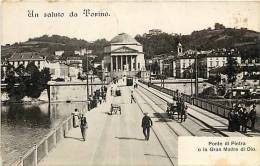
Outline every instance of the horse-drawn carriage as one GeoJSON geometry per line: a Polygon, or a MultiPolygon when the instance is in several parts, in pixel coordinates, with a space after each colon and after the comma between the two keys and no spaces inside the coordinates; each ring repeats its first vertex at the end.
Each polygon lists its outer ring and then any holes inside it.
{"type": "Polygon", "coordinates": [[[168,115],[168,116],[170,119],[174,119],[174,114],[177,112],[178,115],[178,110],[176,104],[177,103],[169,103],[168,101],[167,105],[167,109],[166,111],[168,115]]]}
{"type": "Polygon", "coordinates": [[[167,111],[168,116],[170,119],[174,119],[174,116],[177,112],[178,120],[181,119],[181,121],[184,120],[184,122],[187,117],[187,105],[186,107],[183,101],[178,101],[176,102],[168,102],[167,104],[167,108],[166,113],[167,111]]]}

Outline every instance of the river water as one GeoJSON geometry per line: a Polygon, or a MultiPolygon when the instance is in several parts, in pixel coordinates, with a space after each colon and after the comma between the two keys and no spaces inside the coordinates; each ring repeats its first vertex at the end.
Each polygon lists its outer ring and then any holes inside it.
{"type": "Polygon", "coordinates": [[[39,142],[47,134],[54,128],[62,122],[69,116],[71,116],[72,111],[76,108],[83,112],[87,110],[87,106],[85,102],[76,102],[74,103],[60,103],[50,104],[46,103],[38,105],[29,105],[15,104],[7,106],[1,106],[1,154],[3,162],[3,165],[9,165],[19,159],[19,156],[27,152],[34,144],[39,142]]]}

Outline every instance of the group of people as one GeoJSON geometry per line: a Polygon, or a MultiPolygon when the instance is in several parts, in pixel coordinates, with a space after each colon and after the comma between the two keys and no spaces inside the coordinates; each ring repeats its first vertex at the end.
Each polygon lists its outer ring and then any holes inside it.
{"type": "Polygon", "coordinates": [[[93,96],[89,97],[88,104],[88,110],[90,110],[96,107],[97,107],[98,102],[100,105],[101,103],[106,101],[106,98],[107,88],[108,87],[104,86],[100,89],[102,90],[99,89],[95,91],[93,96]]]}
{"type": "Polygon", "coordinates": [[[81,112],[77,111],[79,110],[77,109],[76,108],[72,114],[73,118],[73,127],[76,128],[80,126],[80,128],[83,140],[84,142],[86,139],[86,131],[88,127],[88,126],[85,114],[81,112]]]}
{"type": "Polygon", "coordinates": [[[240,107],[237,103],[234,108],[234,109],[231,110],[228,115],[228,122],[229,120],[228,130],[232,132],[236,131],[240,131],[246,133],[247,131],[247,125],[250,120],[251,127],[250,125],[251,130],[254,130],[254,128],[256,117],[256,107],[254,104],[252,108],[249,113],[245,107],[240,107]]]}

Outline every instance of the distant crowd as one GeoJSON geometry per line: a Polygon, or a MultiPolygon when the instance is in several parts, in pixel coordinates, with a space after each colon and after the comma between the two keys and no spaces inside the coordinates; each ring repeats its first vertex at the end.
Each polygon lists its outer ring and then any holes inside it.
{"type": "Polygon", "coordinates": [[[253,107],[249,112],[245,107],[241,107],[241,105],[237,104],[233,107],[235,108],[231,110],[228,115],[228,119],[229,123],[228,130],[232,132],[236,131],[240,131],[246,133],[247,131],[247,127],[250,127],[253,131],[255,127],[256,115],[256,107],[254,104],[253,107]],[[250,126],[247,126],[249,121],[250,121],[250,126]]]}

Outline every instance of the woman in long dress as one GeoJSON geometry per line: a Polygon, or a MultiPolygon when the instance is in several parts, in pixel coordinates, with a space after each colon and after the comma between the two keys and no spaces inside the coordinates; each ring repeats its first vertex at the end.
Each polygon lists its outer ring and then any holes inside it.
{"type": "Polygon", "coordinates": [[[76,110],[72,113],[73,115],[73,126],[74,128],[79,127],[79,113],[77,109],[74,109],[76,110]]]}

